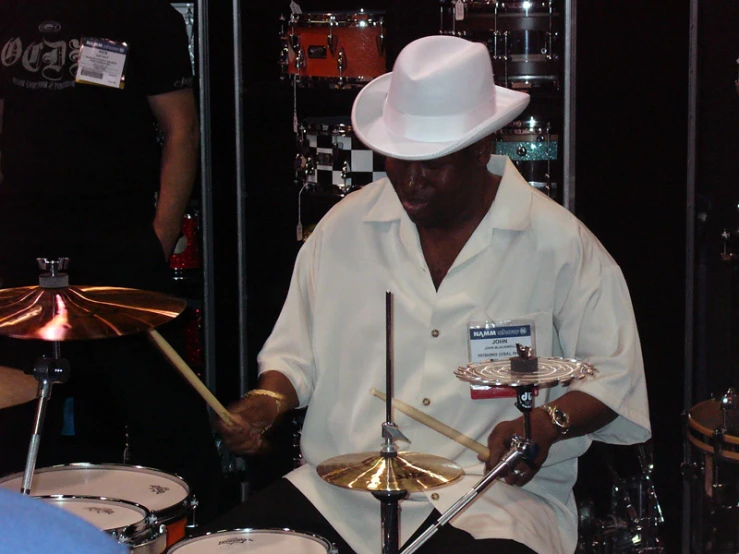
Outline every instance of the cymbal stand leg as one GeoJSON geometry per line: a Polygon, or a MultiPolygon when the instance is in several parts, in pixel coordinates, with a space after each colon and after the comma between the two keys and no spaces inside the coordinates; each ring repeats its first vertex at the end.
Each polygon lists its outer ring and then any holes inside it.
{"type": "Polygon", "coordinates": [[[20,493],[30,495],[31,487],[40,445],[41,435],[47,407],[51,394],[52,385],[56,383],[64,383],[69,379],[70,369],[68,361],[60,357],[59,342],[54,342],[54,358],[43,357],[38,360],[34,366],[33,375],[40,382],[37,395],[38,401],[33,430],[29,446],[20,493]]]}
{"type": "Polygon", "coordinates": [[[512,468],[522,458],[533,459],[532,450],[536,447],[527,439],[514,436],[512,440],[512,445],[510,450],[496,466],[488,473],[469,491],[443,514],[427,529],[410,544],[402,550],[400,554],[412,554],[438,531],[440,527],[448,522],[477,497],[487,486],[491,484],[506,467],[512,468]]]}

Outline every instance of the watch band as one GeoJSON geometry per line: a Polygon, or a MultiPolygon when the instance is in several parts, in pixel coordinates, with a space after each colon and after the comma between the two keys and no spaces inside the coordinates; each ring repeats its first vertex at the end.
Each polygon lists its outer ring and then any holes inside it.
{"type": "Polygon", "coordinates": [[[288,411],[284,408],[287,408],[287,396],[281,393],[265,389],[253,389],[248,392],[244,395],[244,399],[253,396],[267,396],[274,399],[276,401],[278,414],[283,413],[283,411],[288,411]]]}
{"type": "Polygon", "coordinates": [[[560,435],[565,435],[568,433],[570,426],[570,419],[568,414],[554,405],[544,405],[540,407],[549,415],[552,424],[558,429],[560,435]]]}

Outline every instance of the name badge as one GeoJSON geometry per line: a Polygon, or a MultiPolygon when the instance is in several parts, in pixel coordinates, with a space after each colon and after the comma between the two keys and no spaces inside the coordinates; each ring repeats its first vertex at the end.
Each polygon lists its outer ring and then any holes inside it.
{"type": "MultiPolygon", "coordinates": [[[[518,356],[516,345],[529,346],[535,353],[535,326],[533,320],[522,320],[513,320],[477,322],[470,323],[468,330],[468,346],[470,363],[476,364],[518,356]]],[[[516,396],[515,389],[508,387],[493,387],[482,385],[470,385],[472,399],[505,398],[516,396]]]]}
{"type": "Polygon", "coordinates": [[[124,72],[129,48],[126,43],[113,41],[105,39],[83,38],[79,54],[77,73],[75,77],[75,83],[92,84],[119,89],[124,88],[125,81],[124,72]]]}

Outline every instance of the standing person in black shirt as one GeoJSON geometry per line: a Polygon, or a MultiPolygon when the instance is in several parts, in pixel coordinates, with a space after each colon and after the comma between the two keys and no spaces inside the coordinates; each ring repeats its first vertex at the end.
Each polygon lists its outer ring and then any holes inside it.
{"type": "MultiPolygon", "coordinates": [[[[173,293],[168,264],[195,181],[199,134],[185,24],[178,12],[164,0],[0,0],[0,277],[3,288],[38,284],[37,258],[70,257],[69,276],[71,285],[106,285],[173,293]]],[[[62,355],[71,363],[72,381],[55,388],[38,463],[121,462],[125,427],[133,463],[179,474],[188,482],[200,500],[199,516],[213,516],[220,469],[205,405],[141,334],[122,338],[62,343],[62,355]],[[75,434],[71,451],[59,450],[61,431],[75,434]],[[62,406],[74,408],[74,418],[62,415],[62,406]]],[[[49,344],[3,338],[0,342],[0,364],[25,369],[33,366],[35,359],[50,352],[49,344]]]]}

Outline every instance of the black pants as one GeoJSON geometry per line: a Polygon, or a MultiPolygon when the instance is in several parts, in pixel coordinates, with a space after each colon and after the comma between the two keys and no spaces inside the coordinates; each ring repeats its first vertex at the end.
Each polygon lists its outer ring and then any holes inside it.
{"type": "MultiPolygon", "coordinates": [[[[307,498],[286,479],[282,479],[253,496],[243,503],[199,530],[202,533],[228,529],[249,528],[263,529],[274,528],[287,528],[294,531],[318,535],[334,544],[340,554],[353,554],[355,553],[307,498]]],[[[417,552],[424,554],[438,553],[471,554],[532,554],[533,550],[513,540],[494,539],[476,540],[468,533],[448,524],[441,527],[417,552]]],[[[429,527],[441,515],[435,510],[411,539],[409,543],[429,527]]],[[[380,517],[380,501],[376,517],[380,517]]]]}

